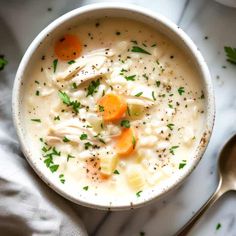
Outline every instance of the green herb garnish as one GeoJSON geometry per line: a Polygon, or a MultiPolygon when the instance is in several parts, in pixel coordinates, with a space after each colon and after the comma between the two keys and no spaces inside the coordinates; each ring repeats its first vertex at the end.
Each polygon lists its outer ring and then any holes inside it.
{"type": "Polygon", "coordinates": [[[84,146],[87,151],[88,148],[93,146],[90,142],[86,142],[84,145],[84,146]]]}
{"type": "Polygon", "coordinates": [[[57,68],[58,60],[59,59],[55,59],[53,62],[53,72],[55,73],[57,68]]]}
{"type": "Polygon", "coordinates": [[[161,82],[160,81],[156,81],[156,86],[159,87],[161,82]]]}
{"type": "Polygon", "coordinates": [[[53,165],[49,166],[49,168],[50,169],[52,173],[56,172],[59,167],[59,165],[53,165]]]}
{"type": "Polygon", "coordinates": [[[130,76],[125,76],[125,79],[128,81],[135,81],[135,79],[136,75],[132,75],[130,76]]]}
{"type": "Polygon", "coordinates": [[[142,53],[150,55],[152,54],[150,53],[142,48],[141,48],[137,46],[133,46],[131,50],[133,52],[142,53]]]}
{"type": "Polygon", "coordinates": [[[172,146],[169,150],[172,155],[175,155],[174,151],[178,148],[180,147],[178,146],[172,146]]]}
{"type": "Polygon", "coordinates": [[[152,97],[154,101],[156,101],[156,97],[155,96],[154,91],[152,91],[152,97]]]}
{"type": "Polygon", "coordinates": [[[55,120],[60,120],[60,117],[59,116],[55,116],[54,119],[55,120]]]}
{"type": "Polygon", "coordinates": [[[30,120],[36,122],[40,123],[42,121],[39,119],[32,119],[30,120]]]}
{"type": "Polygon", "coordinates": [[[86,140],[88,136],[87,134],[83,133],[82,135],[81,133],[80,140],[86,140]]]}
{"type": "Polygon", "coordinates": [[[64,174],[60,174],[59,177],[61,183],[64,184],[65,182],[64,174]]]}
{"type": "Polygon", "coordinates": [[[224,49],[227,57],[227,61],[231,63],[236,65],[236,48],[228,47],[230,46],[225,46],[224,49]]]}
{"type": "Polygon", "coordinates": [[[81,106],[81,105],[77,100],[73,101],[71,101],[69,96],[66,93],[59,90],[59,96],[63,103],[67,105],[72,107],[72,108],[76,114],[78,113],[81,106]]]}
{"type": "Polygon", "coordinates": [[[99,106],[99,111],[102,112],[104,111],[104,107],[100,105],[99,106]]]}
{"type": "Polygon", "coordinates": [[[73,60],[69,61],[68,62],[69,66],[70,65],[75,63],[75,61],[73,60]]]}
{"type": "Polygon", "coordinates": [[[141,190],[137,192],[136,195],[138,197],[140,197],[140,194],[144,191],[141,190]]]}
{"type": "Polygon", "coordinates": [[[181,94],[185,93],[184,87],[180,87],[179,89],[178,87],[178,91],[179,95],[183,95],[181,94]]]}
{"type": "Polygon", "coordinates": [[[83,190],[87,191],[89,188],[89,186],[85,186],[84,185],[83,190]]]}
{"type": "Polygon", "coordinates": [[[37,96],[39,96],[40,92],[37,90],[35,94],[37,96]]]}
{"type": "Polygon", "coordinates": [[[183,169],[186,164],[186,160],[182,160],[181,164],[180,162],[179,165],[179,169],[183,169]]]}
{"type": "Polygon", "coordinates": [[[120,174],[118,170],[116,170],[112,173],[117,174],[119,175],[120,174]]]}
{"type": "Polygon", "coordinates": [[[132,136],[132,141],[133,149],[135,149],[136,144],[136,140],[135,136],[132,136]]]}
{"type": "Polygon", "coordinates": [[[144,92],[140,92],[135,95],[136,97],[140,97],[143,93],[144,92]]]}
{"type": "Polygon", "coordinates": [[[70,142],[70,140],[65,136],[64,135],[63,142],[70,142]]]}
{"type": "Polygon", "coordinates": [[[69,154],[67,156],[67,163],[71,158],[75,158],[75,157],[69,154]]]}
{"type": "Polygon", "coordinates": [[[77,84],[74,82],[72,85],[72,86],[75,90],[77,88],[77,84]]]}
{"type": "Polygon", "coordinates": [[[122,120],[120,123],[121,126],[126,128],[130,128],[130,121],[128,120],[122,120]]]}
{"type": "Polygon", "coordinates": [[[86,96],[89,97],[87,96],[92,95],[97,92],[97,88],[98,88],[100,84],[100,80],[98,78],[96,81],[92,81],[89,85],[88,87],[88,91],[86,96]]]}
{"type": "Polygon", "coordinates": [[[219,222],[216,226],[216,230],[219,230],[221,228],[221,224],[219,222]]]}
{"type": "Polygon", "coordinates": [[[4,55],[0,55],[0,71],[4,69],[4,68],[8,63],[8,62],[4,57],[4,55]]]}
{"type": "Polygon", "coordinates": [[[70,105],[71,103],[70,98],[66,93],[59,90],[59,96],[63,103],[67,105],[70,105]]]}
{"type": "Polygon", "coordinates": [[[174,124],[170,124],[172,123],[168,124],[167,123],[167,127],[171,130],[173,130],[174,124]]]}

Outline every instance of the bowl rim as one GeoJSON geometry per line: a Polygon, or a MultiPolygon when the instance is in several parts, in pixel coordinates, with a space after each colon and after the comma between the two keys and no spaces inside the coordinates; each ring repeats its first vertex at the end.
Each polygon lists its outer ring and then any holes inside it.
{"type": "Polygon", "coordinates": [[[77,8],[63,15],[55,20],[42,30],[35,38],[27,49],[21,61],[16,74],[13,88],[12,99],[12,111],[13,121],[20,143],[21,148],[28,162],[40,178],[56,192],[67,199],[75,203],[85,206],[98,209],[107,210],[126,210],[140,207],[150,203],[157,199],[162,197],[183,183],[196,167],[201,159],[209,142],[210,137],[213,129],[215,117],[215,104],[213,87],[210,74],[206,63],[199,50],[187,34],[183,30],[170,20],[164,16],[143,7],[125,3],[112,3],[99,3],[91,4],[77,8]],[[95,204],[88,200],[85,201],[78,198],[57,187],[52,180],[48,179],[40,169],[39,167],[35,165],[32,158],[27,151],[24,137],[21,130],[20,109],[20,88],[24,72],[27,66],[29,60],[46,35],[50,33],[57,28],[63,23],[69,21],[75,17],[87,12],[95,11],[104,9],[121,10],[125,10],[148,17],[160,23],[165,27],[172,31],[178,37],[183,40],[189,51],[191,51],[193,59],[197,62],[202,75],[202,79],[208,98],[206,103],[207,105],[206,128],[204,128],[206,135],[204,138],[204,145],[199,148],[197,155],[186,173],[169,187],[158,195],[152,195],[147,199],[145,199],[136,203],[124,205],[120,204],[108,205],[100,204],[102,205],[95,204]]]}

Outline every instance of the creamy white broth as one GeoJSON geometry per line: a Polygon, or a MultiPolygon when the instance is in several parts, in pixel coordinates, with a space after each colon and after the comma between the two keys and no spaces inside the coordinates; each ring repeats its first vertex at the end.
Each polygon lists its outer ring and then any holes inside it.
{"type": "Polygon", "coordinates": [[[45,163],[45,170],[58,178],[58,182],[62,184],[69,191],[83,192],[83,194],[101,196],[111,202],[118,198],[129,199],[137,198],[146,190],[158,187],[164,188],[167,183],[172,182],[193,162],[193,155],[199,143],[203,131],[204,113],[204,95],[202,91],[202,85],[191,61],[174,43],[163,35],[146,25],[126,19],[105,18],[94,21],[90,21],[69,29],[61,34],[61,39],[66,34],[77,35],[83,47],[81,55],[70,64],[66,61],[58,60],[56,66],[54,60],[58,59],[54,52],[54,45],[60,38],[55,38],[34,65],[30,74],[23,99],[25,122],[27,133],[31,138],[31,146],[41,154],[35,156],[45,163]],[[114,94],[122,97],[125,101],[128,108],[120,119],[110,122],[104,122],[102,113],[99,109],[98,103],[101,98],[108,94],[114,94]],[[134,151],[127,155],[118,155],[116,148],[117,139],[125,128],[120,123],[125,120],[125,125],[131,127],[135,133],[134,151]],[[115,164],[109,174],[105,174],[106,178],[100,176],[100,167],[103,157],[116,158],[115,164]],[[62,100],[68,98],[74,103],[67,106],[62,100]],[[96,90],[89,95],[89,87],[96,90]],[[90,170],[88,166],[95,166],[90,170]]]}

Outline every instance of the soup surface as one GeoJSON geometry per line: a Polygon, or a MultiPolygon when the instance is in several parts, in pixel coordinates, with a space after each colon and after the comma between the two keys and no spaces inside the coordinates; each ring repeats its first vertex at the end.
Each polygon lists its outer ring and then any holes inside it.
{"type": "Polygon", "coordinates": [[[131,202],[147,192],[157,188],[161,192],[167,185],[176,181],[192,162],[203,131],[204,113],[204,96],[201,83],[191,61],[175,43],[160,33],[146,25],[131,20],[115,18],[103,18],[96,20],[91,20],[68,29],[48,43],[29,73],[23,100],[24,107],[25,127],[30,140],[29,144],[36,160],[41,162],[46,172],[68,191],[87,197],[100,197],[111,203],[116,200],[127,202],[131,202]]]}

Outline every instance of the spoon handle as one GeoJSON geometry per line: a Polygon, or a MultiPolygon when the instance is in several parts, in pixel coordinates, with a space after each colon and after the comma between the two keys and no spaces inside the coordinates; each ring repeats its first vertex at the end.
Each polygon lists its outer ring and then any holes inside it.
{"type": "Polygon", "coordinates": [[[208,200],[195,214],[175,235],[176,236],[185,236],[190,232],[194,225],[198,222],[200,218],[206,211],[209,208],[223,195],[225,191],[221,188],[221,181],[220,181],[218,186],[215,192],[208,200]]]}

